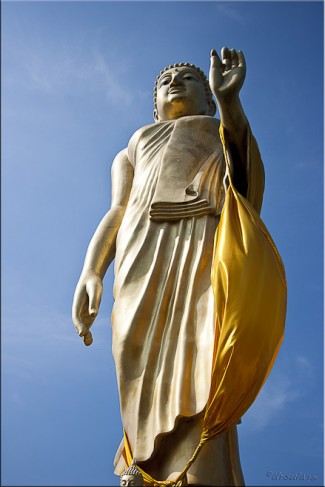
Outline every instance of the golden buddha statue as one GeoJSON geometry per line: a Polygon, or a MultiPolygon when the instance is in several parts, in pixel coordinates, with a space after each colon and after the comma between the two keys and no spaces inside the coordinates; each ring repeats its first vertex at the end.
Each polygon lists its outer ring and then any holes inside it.
{"type": "MultiPolygon", "coordinates": [[[[227,190],[227,178],[225,156],[219,133],[220,123],[224,129],[229,157],[229,176],[240,193],[249,199],[257,212],[261,209],[264,181],[263,165],[239,98],[239,92],[245,79],[246,67],[243,52],[223,48],[221,60],[214,49],[211,53],[210,81],[194,64],[180,63],[167,66],[157,77],[154,93],[154,122],[136,131],[125,148],[115,158],[112,168],[112,205],[99,225],[89,245],[84,265],[75,293],[73,307],[73,320],[77,331],[87,346],[93,341],[90,329],[98,312],[103,288],[102,280],[110,263],[115,258],[114,304],[112,313],[113,351],[118,381],[122,419],[125,435],[115,459],[115,474],[127,477],[127,471],[126,445],[137,459],[139,467],[156,479],[175,481],[200,441],[205,410],[210,393],[216,329],[215,305],[211,282],[214,242],[227,190]],[[214,117],[216,110],[213,94],[218,104],[220,121],[214,117]]],[[[237,419],[228,430],[204,444],[198,457],[187,471],[188,485],[244,485],[240,462],[236,427],[237,419]]]]}

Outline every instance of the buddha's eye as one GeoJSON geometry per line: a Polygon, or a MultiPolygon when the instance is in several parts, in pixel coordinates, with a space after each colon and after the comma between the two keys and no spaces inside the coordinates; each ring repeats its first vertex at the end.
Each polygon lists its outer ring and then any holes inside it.
{"type": "Polygon", "coordinates": [[[195,79],[194,76],[191,75],[191,74],[187,74],[183,76],[183,79],[188,80],[193,80],[195,79]]]}
{"type": "Polygon", "coordinates": [[[159,86],[163,86],[169,84],[170,80],[171,79],[166,77],[161,81],[159,86]]]}

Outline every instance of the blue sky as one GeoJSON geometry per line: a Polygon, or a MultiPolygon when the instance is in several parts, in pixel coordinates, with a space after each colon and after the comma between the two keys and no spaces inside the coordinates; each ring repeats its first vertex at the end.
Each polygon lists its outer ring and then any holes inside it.
{"type": "Polygon", "coordinates": [[[91,235],[110,204],[110,165],[117,152],[126,146],[135,129],[152,122],[152,90],[155,77],[164,66],[179,61],[193,62],[208,73],[210,49],[226,46],[245,51],[248,75],[240,96],[266,165],[266,187],[262,216],[284,260],[288,282],[288,309],[285,339],[273,370],[258,399],[243,418],[239,436],[242,465],[247,485],[323,485],[323,55],[323,3],[313,2],[2,2],[2,449],[1,486],[91,486],[119,485],[111,464],[122,435],[115,372],[111,352],[110,314],[112,303],[112,268],[106,276],[101,310],[93,327],[94,344],[86,349],[74,329],[70,318],[73,293],[91,235]],[[313,480],[276,480],[279,474],[312,476],[313,480]]]}

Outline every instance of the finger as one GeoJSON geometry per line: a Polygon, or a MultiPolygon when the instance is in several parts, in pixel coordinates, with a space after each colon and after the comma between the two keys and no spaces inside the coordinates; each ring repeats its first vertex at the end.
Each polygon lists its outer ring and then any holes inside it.
{"type": "Polygon", "coordinates": [[[88,331],[88,328],[84,322],[83,318],[82,320],[81,312],[84,308],[86,304],[86,298],[85,293],[78,292],[78,288],[76,290],[73,302],[72,311],[72,319],[75,327],[79,335],[81,336],[88,331]]]}
{"type": "Polygon", "coordinates": [[[245,59],[244,54],[242,51],[238,51],[237,55],[238,59],[238,66],[242,67],[246,67],[246,63],[245,59]]]}
{"type": "Polygon", "coordinates": [[[94,317],[97,316],[102,294],[102,285],[100,281],[100,280],[91,279],[87,284],[86,289],[88,294],[89,300],[89,312],[90,316],[94,317]]]}
{"type": "Polygon", "coordinates": [[[238,65],[238,57],[237,53],[235,49],[231,49],[230,53],[231,59],[231,66],[233,67],[237,67],[238,65]]]}
{"type": "Polygon", "coordinates": [[[229,59],[230,61],[230,52],[228,48],[227,47],[223,47],[221,50],[221,55],[222,59],[229,59]]]}
{"type": "Polygon", "coordinates": [[[90,346],[93,342],[93,340],[92,335],[90,331],[89,330],[87,334],[83,336],[83,339],[85,346],[90,346]]]}
{"type": "Polygon", "coordinates": [[[231,57],[229,49],[227,47],[223,47],[221,51],[222,62],[223,66],[224,64],[225,70],[229,70],[231,66],[231,57]]]}
{"type": "Polygon", "coordinates": [[[86,335],[89,331],[89,329],[78,317],[74,316],[73,315],[73,320],[75,328],[79,336],[82,337],[86,335]]]}
{"type": "Polygon", "coordinates": [[[76,329],[77,329],[79,335],[83,340],[85,344],[86,345],[90,345],[92,342],[93,341],[91,332],[90,332],[88,327],[81,322],[79,319],[79,324],[78,329],[76,325],[76,329]]]}
{"type": "Polygon", "coordinates": [[[210,53],[210,57],[211,67],[214,68],[214,67],[219,68],[222,66],[222,63],[215,49],[212,49],[210,53]]]}

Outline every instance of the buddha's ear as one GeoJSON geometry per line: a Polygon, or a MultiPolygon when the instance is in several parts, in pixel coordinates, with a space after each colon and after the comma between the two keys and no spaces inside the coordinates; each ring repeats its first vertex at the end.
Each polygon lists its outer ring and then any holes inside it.
{"type": "Polygon", "coordinates": [[[157,110],[155,109],[153,112],[153,116],[155,123],[160,121],[159,120],[159,119],[157,110]]]}
{"type": "Polygon", "coordinates": [[[212,116],[213,117],[216,113],[217,109],[216,104],[213,99],[209,103],[209,112],[210,116],[212,116]]]}

